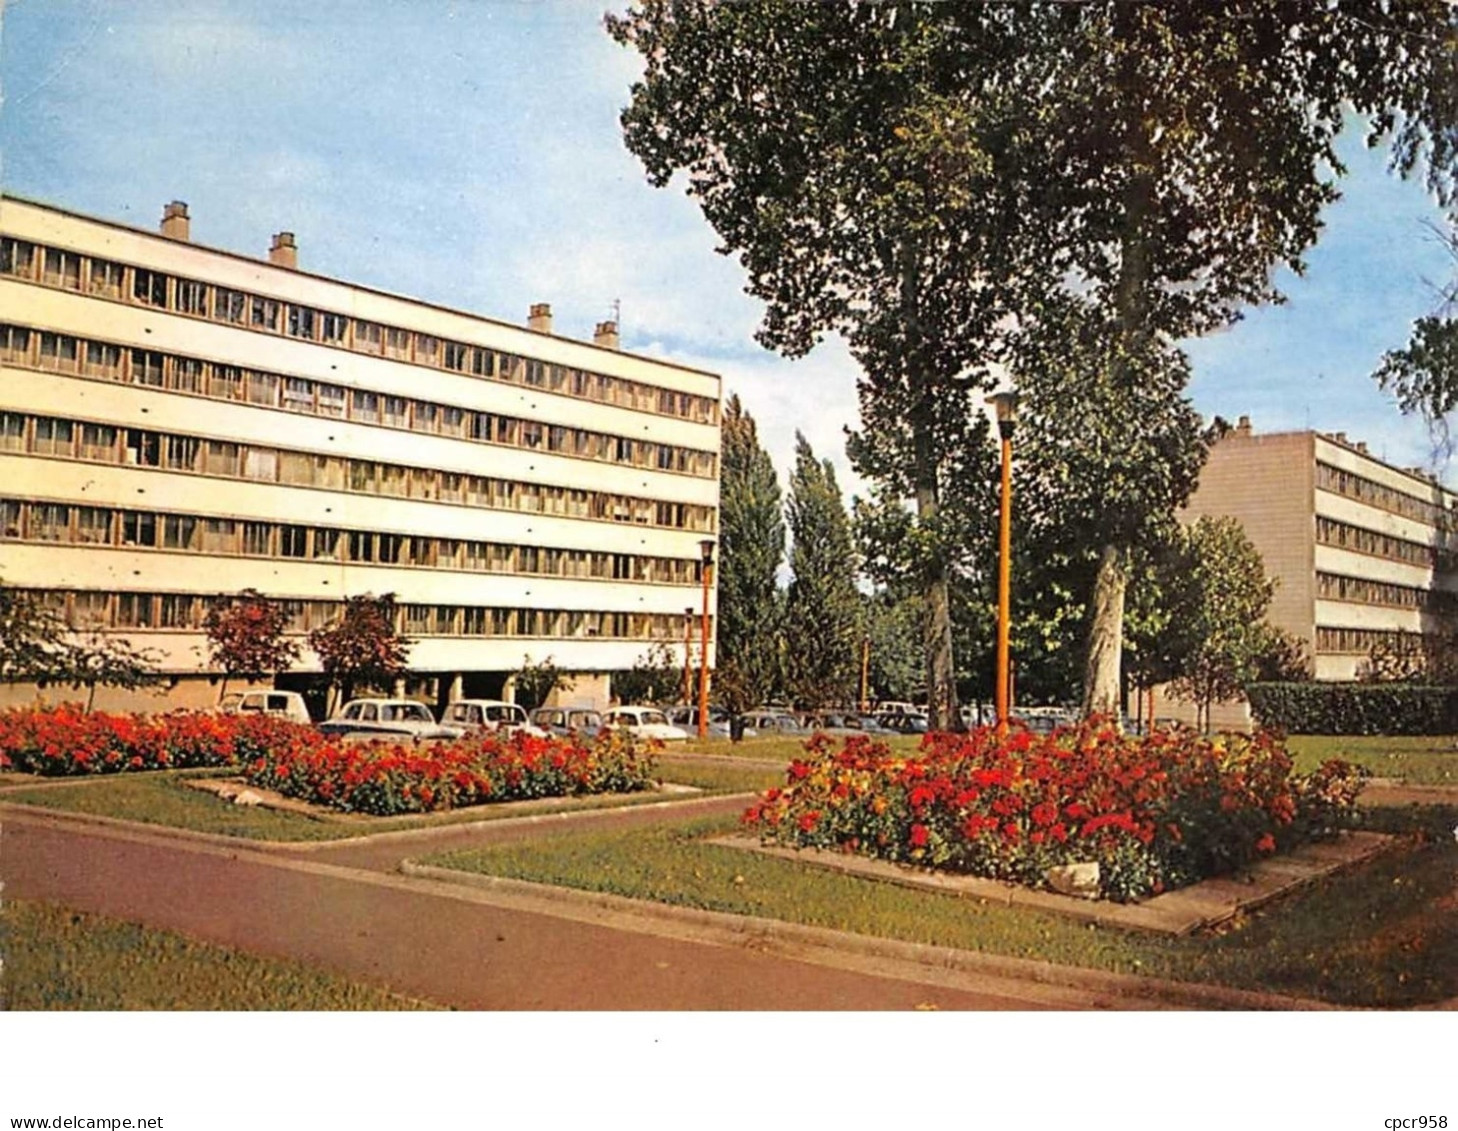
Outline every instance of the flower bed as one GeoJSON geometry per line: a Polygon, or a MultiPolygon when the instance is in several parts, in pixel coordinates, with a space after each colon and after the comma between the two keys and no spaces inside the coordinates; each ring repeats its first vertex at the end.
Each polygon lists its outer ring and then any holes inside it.
{"type": "Polygon", "coordinates": [[[20,707],[0,712],[0,770],[16,770],[54,777],[128,771],[238,765],[284,739],[291,727],[269,716],[184,713],[150,716],[85,712],[75,703],[52,708],[20,707]]]}
{"type": "Polygon", "coordinates": [[[379,741],[357,744],[323,740],[307,728],[298,728],[303,733],[247,762],[243,770],[248,781],[296,798],[352,812],[386,815],[429,812],[488,802],[641,790],[653,786],[653,754],[646,745],[623,732],[606,731],[594,741],[575,738],[539,738],[519,733],[508,736],[479,732],[451,742],[426,743],[417,747],[379,741]]]}
{"type": "Polygon", "coordinates": [[[248,781],[296,798],[346,811],[385,815],[429,812],[492,801],[642,790],[653,785],[654,754],[646,745],[623,732],[607,732],[593,740],[476,733],[454,741],[409,745],[388,742],[348,743],[303,726],[268,716],[179,713],[151,716],[86,713],[72,704],[56,708],[18,708],[0,713],[0,768],[55,776],[211,766],[241,768],[248,781]]]}
{"type": "Polygon", "coordinates": [[[1295,776],[1283,742],[1269,733],[1206,740],[1183,728],[1158,732],[1146,738],[1123,735],[1102,719],[1039,736],[1017,727],[1001,738],[989,727],[964,735],[928,734],[917,757],[895,757],[884,744],[853,736],[838,751],[823,734],[807,742],[808,758],[791,763],[786,787],[769,791],[743,817],[768,842],[791,846],[832,848],[1046,888],[1050,869],[1069,864],[1097,863],[1099,895],[1120,901],[1135,900],[1221,874],[1300,842],[1324,836],[1355,823],[1355,801],[1368,771],[1333,760],[1307,776],[1295,776]]]}

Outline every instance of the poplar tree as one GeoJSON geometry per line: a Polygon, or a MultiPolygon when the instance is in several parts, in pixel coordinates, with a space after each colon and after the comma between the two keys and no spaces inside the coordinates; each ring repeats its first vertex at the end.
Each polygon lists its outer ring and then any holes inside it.
{"type": "Polygon", "coordinates": [[[785,529],[782,494],[774,466],[759,441],[755,419],[744,410],[738,395],[730,395],[724,410],[721,464],[717,666],[722,679],[732,684],[750,704],[767,701],[783,683],[781,647],[784,605],[777,575],[785,556],[785,529]]]}
{"type": "Polygon", "coordinates": [[[796,462],[791,481],[787,515],[791,541],[790,563],[793,574],[788,591],[786,626],[786,660],[789,689],[797,703],[813,708],[854,701],[859,671],[859,644],[861,637],[861,598],[855,583],[857,564],[849,521],[830,461],[817,459],[804,436],[796,432],[796,462]]]}

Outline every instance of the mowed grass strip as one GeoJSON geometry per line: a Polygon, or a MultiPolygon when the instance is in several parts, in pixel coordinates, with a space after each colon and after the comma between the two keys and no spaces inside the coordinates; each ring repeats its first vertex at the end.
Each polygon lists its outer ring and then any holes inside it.
{"type": "MultiPolygon", "coordinates": [[[[436,814],[391,818],[327,815],[319,817],[255,806],[235,805],[207,792],[183,785],[184,777],[198,776],[196,771],[157,771],[88,778],[68,784],[46,784],[35,788],[0,791],[0,803],[10,802],[244,839],[283,842],[327,841],[406,829],[501,819],[523,815],[523,807],[485,804],[436,814]]],[[[783,779],[783,773],[719,764],[667,760],[657,775],[666,783],[688,785],[711,792],[737,792],[768,788],[783,779]]],[[[685,794],[652,791],[629,795],[547,798],[529,812],[544,813],[647,804],[685,798],[685,794]]]]}
{"type": "Polygon", "coordinates": [[[1454,892],[1458,853],[1451,830],[1458,813],[1452,806],[1374,813],[1372,826],[1401,835],[1401,848],[1354,872],[1330,878],[1217,931],[1178,940],[1080,924],[1055,915],[905,888],[707,843],[705,839],[733,829],[733,821],[701,820],[630,831],[556,834],[549,838],[428,857],[424,862],[438,866],[883,937],[1079,966],[1289,994],[1347,1005],[1399,1008],[1458,996],[1458,912],[1454,892]]]}
{"type": "Polygon", "coordinates": [[[290,961],[261,958],[177,934],[40,902],[6,900],[0,919],[5,968],[0,979],[0,1005],[9,1010],[416,1010],[439,1008],[380,988],[352,982],[290,961]]]}
{"type": "Polygon", "coordinates": [[[1329,758],[1340,758],[1367,767],[1377,777],[1394,779],[1416,785],[1458,785],[1458,736],[1329,736],[1297,735],[1288,737],[1287,744],[1299,771],[1307,772],[1329,758]]]}

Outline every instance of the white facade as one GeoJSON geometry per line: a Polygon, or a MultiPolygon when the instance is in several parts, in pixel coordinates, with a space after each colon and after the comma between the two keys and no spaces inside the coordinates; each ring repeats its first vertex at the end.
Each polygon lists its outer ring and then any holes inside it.
{"type": "MultiPolygon", "coordinates": [[[[309,275],[292,267],[291,237],[265,262],[188,243],[184,208],[170,205],[162,236],[7,197],[0,202],[0,571],[6,585],[54,593],[75,625],[96,623],[162,655],[162,669],[187,685],[209,671],[200,623],[210,598],[250,587],[287,603],[299,634],[330,621],[347,595],[395,592],[414,670],[443,689],[500,680],[530,658],[584,674],[626,669],[659,640],[682,654],[686,608],[700,608],[700,543],[717,532],[720,381],[712,374],[620,352],[610,323],[593,345],[552,335],[545,308],[534,308],[533,330],[309,275]]],[[[318,667],[306,648],[300,670],[318,667]]]]}

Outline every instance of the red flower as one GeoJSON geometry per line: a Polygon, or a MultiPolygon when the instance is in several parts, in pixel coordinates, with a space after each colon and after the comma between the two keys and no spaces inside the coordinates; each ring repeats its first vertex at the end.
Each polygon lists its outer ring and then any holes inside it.
{"type": "Polygon", "coordinates": [[[912,824],[910,831],[910,839],[911,845],[915,848],[924,848],[928,842],[929,835],[927,827],[921,824],[912,824]]]}
{"type": "Polygon", "coordinates": [[[820,817],[820,812],[817,810],[811,810],[804,813],[800,816],[798,824],[802,832],[808,833],[813,831],[820,817]]]}
{"type": "Polygon", "coordinates": [[[1255,847],[1257,851],[1263,854],[1269,854],[1274,852],[1276,848],[1276,843],[1273,836],[1269,833],[1265,833],[1257,842],[1255,847]]]}

